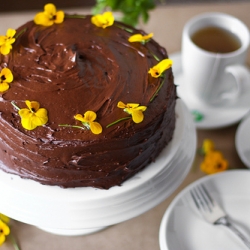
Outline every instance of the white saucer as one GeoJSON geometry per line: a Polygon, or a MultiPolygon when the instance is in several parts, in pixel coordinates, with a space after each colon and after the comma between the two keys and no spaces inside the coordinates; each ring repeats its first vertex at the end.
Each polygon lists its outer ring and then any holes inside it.
{"type": "Polygon", "coordinates": [[[161,153],[155,162],[151,164],[120,186],[113,187],[108,190],[104,190],[92,188],[69,188],[65,189],[55,186],[45,186],[31,180],[26,180],[0,171],[0,190],[5,190],[1,193],[0,212],[12,218],[22,222],[36,226],[52,233],[64,235],[79,235],[95,232],[105,227],[119,223],[137,216],[151,209],[167,198],[182,182],[190,170],[194,157],[196,149],[196,136],[195,127],[187,108],[181,100],[177,100],[176,111],[176,127],[172,141],[169,144],[161,153]]]}
{"type": "Polygon", "coordinates": [[[169,56],[173,61],[173,67],[172,65],[174,75],[175,83],[177,86],[177,91],[178,95],[186,104],[191,113],[195,112],[202,115],[204,117],[198,121],[194,120],[196,127],[200,129],[214,129],[223,127],[231,125],[236,123],[244,117],[250,109],[250,83],[245,83],[244,87],[245,91],[242,95],[236,102],[230,103],[226,106],[211,106],[199,101],[192,97],[191,93],[185,87],[185,81],[184,77],[182,73],[181,58],[181,53],[174,53],[169,56]]]}
{"type": "Polygon", "coordinates": [[[203,183],[214,198],[224,209],[238,228],[243,233],[250,238],[250,219],[249,215],[250,207],[250,170],[228,170],[228,171],[212,175],[206,176],[196,181],[188,186],[177,195],[166,211],[161,222],[159,239],[161,250],[224,250],[247,249],[240,239],[232,233],[229,229],[222,226],[215,226],[205,221],[195,206],[190,194],[190,189],[196,185],[203,183]]]}
{"type": "Polygon", "coordinates": [[[249,168],[250,168],[250,126],[250,114],[244,118],[239,125],[236,132],[236,136],[235,141],[236,145],[236,149],[243,163],[249,168]]]}

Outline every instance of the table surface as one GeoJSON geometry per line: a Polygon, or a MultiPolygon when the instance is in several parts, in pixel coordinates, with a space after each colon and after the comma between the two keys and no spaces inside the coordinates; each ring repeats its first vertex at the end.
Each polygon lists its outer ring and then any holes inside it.
{"type": "MultiPolygon", "coordinates": [[[[50,234],[30,225],[15,221],[11,221],[11,230],[17,239],[22,250],[66,250],[70,249],[74,250],[83,249],[94,250],[98,249],[107,250],[129,250],[133,249],[137,250],[141,249],[146,250],[159,250],[159,228],[164,213],[170,203],[177,194],[190,183],[205,175],[198,167],[203,157],[196,155],[192,168],[190,172],[181,185],[170,197],[154,208],[147,212],[137,217],[110,227],[104,230],[90,235],[80,236],[61,236],[50,234]]],[[[159,7],[152,12],[148,23],[139,25],[147,32],[154,32],[154,37],[162,46],[166,47],[169,54],[180,51],[182,31],[184,24],[192,17],[203,12],[224,12],[235,16],[242,20],[250,29],[250,15],[249,17],[250,2],[235,2],[231,3],[222,3],[182,5],[166,5],[159,7]]],[[[237,154],[235,147],[235,135],[238,124],[232,126],[215,130],[197,130],[198,148],[202,146],[202,141],[207,138],[212,139],[215,143],[217,149],[221,151],[229,162],[231,168],[246,168],[237,154]]],[[[4,34],[8,27],[16,28],[23,23],[33,18],[35,12],[23,12],[19,13],[0,13],[0,34],[4,34]]],[[[14,249],[9,239],[1,247],[2,250],[14,249]]],[[[89,9],[71,9],[67,12],[82,13],[90,13],[89,9]]],[[[250,65],[250,54],[248,54],[247,60],[247,64],[250,65]]]]}

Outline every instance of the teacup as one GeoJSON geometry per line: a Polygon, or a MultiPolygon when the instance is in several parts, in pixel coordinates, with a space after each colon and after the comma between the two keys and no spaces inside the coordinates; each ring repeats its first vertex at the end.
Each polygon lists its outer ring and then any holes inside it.
{"type": "Polygon", "coordinates": [[[224,104],[230,101],[234,101],[239,98],[243,90],[244,92],[243,83],[250,83],[250,77],[248,68],[244,65],[246,60],[250,39],[249,31],[246,25],[238,19],[232,16],[222,13],[213,12],[211,13],[205,13],[197,16],[188,21],[184,27],[182,37],[182,65],[185,82],[183,83],[192,96],[200,101],[211,104],[224,104]],[[226,45],[231,44],[230,47],[226,45]],[[218,40],[216,44],[216,39],[218,40]]]}

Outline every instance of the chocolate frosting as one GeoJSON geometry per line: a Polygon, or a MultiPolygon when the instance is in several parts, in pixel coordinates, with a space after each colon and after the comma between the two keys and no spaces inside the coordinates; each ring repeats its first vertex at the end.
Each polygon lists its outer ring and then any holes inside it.
{"type": "MultiPolygon", "coordinates": [[[[2,170],[49,185],[58,185],[64,187],[80,187],[89,186],[107,189],[115,185],[119,185],[139,171],[155,159],[167,143],[171,140],[175,124],[175,106],[176,92],[171,68],[164,73],[165,77],[164,83],[158,94],[152,102],[149,101],[161,83],[162,78],[152,78],[148,72],[149,68],[158,63],[153,55],[163,59],[168,57],[166,51],[152,39],[145,44],[127,42],[131,33],[124,29],[124,24],[116,22],[111,26],[104,29],[97,27],[90,22],[90,15],[83,18],[65,18],[64,22],[47,27],[40,26],[31,21],[17,29],[17,34],[25,30],[16,40],[10,53],[6,56],[0,55],[0,68],[7,67],[11,70],[14,76],[14,80],[10,85],[10,89],[1,95],[0,104],[0,156],[4,166],[2,170]],[[48,110],[48,123],[30,131],[23,128],[17,111],[10,102],[14,102],[20,108],[26,107],[25,100],[38,101],[41,107],[48,110]],[[118,123],[108,128],[105,126],[119,119],[129,115],[116,106],[119,101],[126,103],[136,103],[147,106],[143,122],[136,124],[130,119],[118,123]],[[102,133],[98,135],[93,134],[90,130],[59,126],[65,124],[81,126],[81,122],[74,119],[74,115],[83,114],[89,110],[96,112],[97,120],[103,127],[102,133]]],[[[136,34],[145,32],[130,28],[136,34]]]]}

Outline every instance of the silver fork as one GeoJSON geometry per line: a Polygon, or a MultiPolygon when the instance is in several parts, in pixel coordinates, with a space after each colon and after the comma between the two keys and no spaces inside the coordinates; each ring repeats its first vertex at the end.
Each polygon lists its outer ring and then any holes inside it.
{"type": "Polygon", "coordinates": [[[204,185],[200,184],[202,185],[198,185],[191,190],[190,191],[192,197],[196,206],[206,220],[211,223],[215,225],[223,225],[227,227],[233,231],[245,244],[250,250],[250,242],[233,224],[229,221],[228,217],[224,211],[222,209],[210,195],[204,185]]]}

